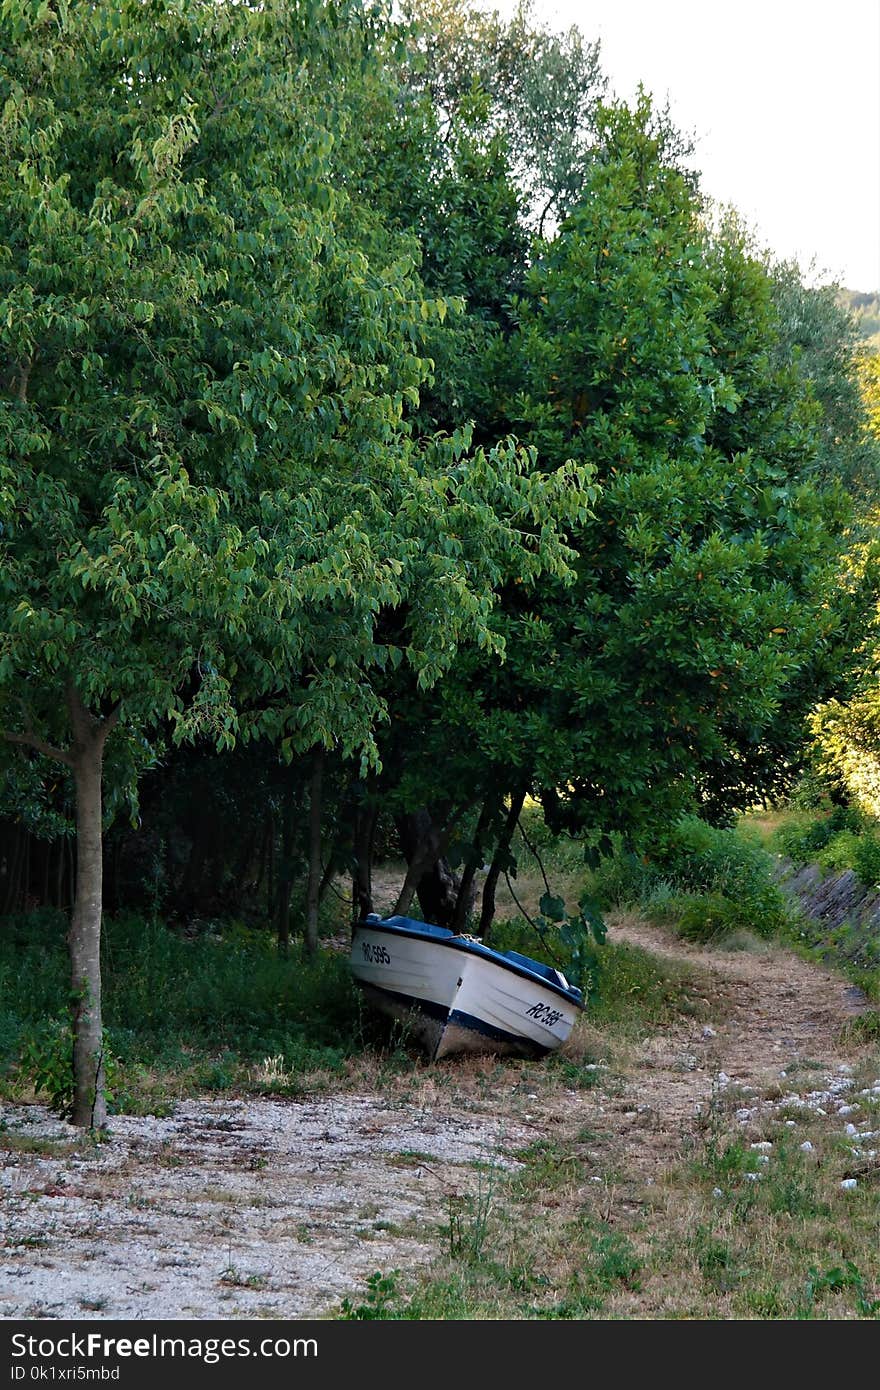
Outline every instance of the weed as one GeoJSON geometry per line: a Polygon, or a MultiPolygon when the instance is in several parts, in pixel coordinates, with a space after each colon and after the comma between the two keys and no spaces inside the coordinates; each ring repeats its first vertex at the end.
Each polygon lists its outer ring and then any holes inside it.
{"type": "Polygon", "coordinates": [[[245,1273],[233,1265],[228,1265],[219,1276],[219,1282],[225,1285],[257,1290],[264,1289],[268,1283],[268,1276],[260,1273],[245,1273]]]}
{"type": "Polygon", "coordinates": [[[856,1310],[863,1317],[880,1317],[880,1299],[873,1299],[867,1292],[863,1276],[853,1261],[847,1261],[842,1265],[833,1266],[821,1272],[815,1265],[809,1269],[796,1314],[798,1318],[811,1318],[816,1304],[825,1293],[839,1294],[849,1290],[853,1291],[856,1310]]]}
{"type": "Polygon", "coordinates": [[[340,1308],[340,1317],[344,1320],[384,1320],[397,1317],[393,1304],[398,1297],[399,1270],[393,1270],[385,1274],[380,1271],[375,1272],[366,1279],[367,1290],[363,1302],[356,1305],[348,1298],[343,1299],[340,1308]]]}
{"type": "Polygon", "coordinates": [[[473,1263],[479,1262],[483,1256],[488,1234],[493,1202],[495,1179],[494,1169],[486,1173],[478,1172],[476,1191],[470,1195],[453,1192],[446,1193],[447,1220],[445,1230],[448,1242],[448,1253],[452,1259],[473,1263]]]}

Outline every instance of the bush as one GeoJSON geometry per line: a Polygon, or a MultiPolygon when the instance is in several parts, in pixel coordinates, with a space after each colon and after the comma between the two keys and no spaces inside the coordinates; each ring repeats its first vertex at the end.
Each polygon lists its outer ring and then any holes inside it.
{"type": "MultiPolygon", "coordinates": [[[[270,934],[228,924],[192,939],[157,923],[130,917],[106,921],[103,935],[104,1017],[110,1054],[117,1059],[124,1085],[139,1067],[179,1070],[229,1054],[243,1067],[261,1062],[267,1056],[282,1055],[288,1071],[336,1070],[363,1045],[359,1002],[345,955],[322,952],[315,961],[302,961],[294,950],[289,959],[280,959],[270,934]]],[[[4,921],[0,935],[0,1037],[4,1045],[4,1072],[18,1064],[20,1078],[34,1082],[61,1104],[70,1048],[62,1023],[66,1016],[69,988],[63,916],[43,913],[4,921]]],[[[235,1069],[226,1066],[221,1075],[231,1078],[235,1069]]]]}
{"type": "Polygon", "coordinates": [[[706,898],[702,910],[707,920],[718,922],[725,916],[730,928],[745,928],[763,936],[770,936],[783,927],[789,918],[785,898],[774,880],[772,857],[757,844],[742,837],[736,830],[713,827],[695,817],[688,817],[678,823],[658,857],[664,877],[688,894],[706,898]]]}
{"type": "Polygon", "coordinates": [[[792,818],[780,826],[775,833],[774,843],[780,852],[798,864],[814,862],[836,836],[844,832],[857,834],[864,828],[865,820],[860,812],[850,807],[836,806],[818,816],[792,818]]]}
{"type": "Polygon", "coordinates": [[[649,861],[619,850],[603,862],[593,876],[593,890],[604,906],[638,905],[653,919],[681,923],[688,939],[706,941],[731,931],[744,929],[767,938],[786,926],[790,914],[783,894],[773,878],[773,858],[758,844],[743,837],[737,830],[712,827],[695,816],[682,819],[649,861]]]}
{"type": "Polygon", "coordinates": [[[684,895],[676,900],[676,928],[679,935],[686,940],[701,944],[720,939],[740,929],[743,925],[738,905],[720,893],[684,895]]]}
{"type": "Polygon", "coordinates": [[[658,883],[658,871],[644,858],[619,846],[612,855],[603,858],[590,877],[593,894],[604,908],[618,908],[636,904],[642,904],[658,883]]]}

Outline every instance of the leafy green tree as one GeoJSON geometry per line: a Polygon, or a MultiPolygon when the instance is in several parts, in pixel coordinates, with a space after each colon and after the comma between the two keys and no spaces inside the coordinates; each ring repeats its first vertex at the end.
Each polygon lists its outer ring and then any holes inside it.
{"type": "Polygon", "coordinates": [[[560,453],[594,464],[604,491],[595,519],[578,535],[579,585],[549,608],[561,700],[553,725],[572,732],[569,772],[560,769],[555,786],[571,785],[569,804],[589,825],[656,832],[693,798],[707,814],[721,816],[782,784],[812,701],[838,677],[847,644],[839,641],[836,568],[850,506],[841,486],[818,470],[825,414],[808,382],[774,350],[784,337],[765,268],[732,238],[707,241],[700,207],[684,175],[666,159],[644,97],[633,111],[614,107],[607,112],[603,148],[583,200],[535,270],[510,349],[514,371],[508,408],[514,427],[550,466],[560,453]]]}
{"type": "Polygon", "coordinates": [[[319,812],[321,748],[375,763],[375,727],[387,714],[377,676],[403,662],[426,689],[470,641],[500,656],[503,642],[490,623],[497,585],[510,575],[567,574],[569,554],[558,525],[585,512],[582,476],[573,468],[545,478],[513,444],[470,455],[467,432],[421,445],[403,417],[426,373],[422,326],[447,305],[424,298],[409,258],[364,254],[347,190],[336,185],[326,108],[335,26],[350,23],[316,3],[215,6],[207,0],[57,4],[3,0],[0,15],[8,41],[0,51],[0,246],[0,725],[7,741],[70,767],[76,788],[77,878],[71,933],[76,1124],[102,1126],[105,1116],[100,957],[103,762],[109,737],[144,744],[159,721],[169,721],[175,739],[204,738],[220,747],[266,734],[288,755],[312,750],[314,815],[319,812]],[[399,614],[392,643],[380,623],[386,613],[399,614]]]}
{"type": "Polygon", "coordinates": [[[646,98],[632,112],[619,105],[605,111],[582,202],[540,252],[510,308],[514,330],[497,338],[483,365],[482,420],[486,432],[513,430],[550,469],[569,456],[593,468],[602,489],[592,516],[569,537],[578,554],[575,585],[508,585],[497,618],[510,658],[502,668],[466,651],[426,702],[411,706],[406,778],[431,786],[446,820],[459,799],[472,798],[464,856],[494,859],[487,886],[512,863],[516,813],[527,792],[539,793],[553,825],[587,832],[599,848],[613,829],[648,844],[690,809],[719,820],[790,782],[808,714],[821,692],[835,689],[852,658],[861,608],[855,594],[842,594],[837,580],[851,506],[839,479],[849,464],[828,449],[827,411],[808,375],[785,349],[786,333],[766,266],[733,235],[711,240],[689,179],[667,156],[646,98]]]}

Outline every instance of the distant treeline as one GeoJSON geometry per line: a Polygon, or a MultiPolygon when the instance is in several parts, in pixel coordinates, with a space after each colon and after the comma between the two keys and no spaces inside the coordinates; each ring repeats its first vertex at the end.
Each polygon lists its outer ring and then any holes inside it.
{"type": "Polygon", "coordinates": [[[859,335],[867,340],[874,349],[880,351],[880,292],[862,292],[841,288],[839,292],[839,302],[852,313],[859,335]]]}

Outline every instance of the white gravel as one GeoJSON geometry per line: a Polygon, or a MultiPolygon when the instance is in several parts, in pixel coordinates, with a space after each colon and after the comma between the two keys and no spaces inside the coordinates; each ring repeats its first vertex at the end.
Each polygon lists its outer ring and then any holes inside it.
{"type": "Polygon", "coordinates": [[[39,1106],[0,1106],[0,1146],[6,1163],[0,1177],[0,1318],[301,1318],[329,1312],[345,1295],[357,1295],[371,1272],[427,1264],[436,1252],[450,1193],[466,1193],[478,1179],[477,1163],[514,1166],[508,1154],[535,1138],[533,1129],[464,1111],[402,1103],[369,1094],[303,1101],[182,1101],[168,1118],[123,1116],[111,1120],[112,1142],[95,1147],[39,1106]],[[39,1141],[39,1151],[22,1152],[21,1141],[39,1141]]]}

